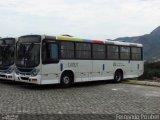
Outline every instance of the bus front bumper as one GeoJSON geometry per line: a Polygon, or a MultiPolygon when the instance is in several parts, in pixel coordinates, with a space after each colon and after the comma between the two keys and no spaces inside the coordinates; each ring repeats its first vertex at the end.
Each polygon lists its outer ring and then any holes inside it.
{"type": "Polygon", "coordinates": [[[29,75],[15,74],[15,81],[23,82],[37,84],[41,84],[40,79],[41,81],[41,75],[39,75],[33,76],[29,75]]]}
{"type": "Polygon", "coordinates": [[[14,76],[15,78],[14,74],[15,76],[14,72],[10,73],[6,73],[0,72],[0,79],[9,80],[14,80],[14,76]]]}

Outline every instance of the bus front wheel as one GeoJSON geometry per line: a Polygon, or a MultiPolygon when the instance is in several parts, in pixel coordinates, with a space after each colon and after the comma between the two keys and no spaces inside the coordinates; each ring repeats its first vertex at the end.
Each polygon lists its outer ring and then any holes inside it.
{"type": "Polygon", "coordinates": [[[123,79],[123,74],[121,70],[117,70],[114,75],[114,82],[118,83],[119,82],[123,79]]]}
{"type": "Polygon", "coordinates": [[[67,87],[71,86],[73,80],[71,79],[73,79],[71,75],[66,73],[65,73],[63,74],[62,74],[61,78],[61,82],[60,83],[62,87],[67,87]]]}

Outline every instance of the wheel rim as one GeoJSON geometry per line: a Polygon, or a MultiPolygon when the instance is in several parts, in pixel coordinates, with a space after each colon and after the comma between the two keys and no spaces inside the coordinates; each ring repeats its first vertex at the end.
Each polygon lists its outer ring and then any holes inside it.
{"type": "Polygon", "coordinates": [[[63,83],[65,84],[69,84],[70,82],[70,78],[67,76],[66,75],[63,79],[63,83]]]}
{"type": "Polygon", "coordinates": [[[115,80],[118,81],[122,80],[121,79],[121,75],[118,71],[115,76],[115,80]]]}

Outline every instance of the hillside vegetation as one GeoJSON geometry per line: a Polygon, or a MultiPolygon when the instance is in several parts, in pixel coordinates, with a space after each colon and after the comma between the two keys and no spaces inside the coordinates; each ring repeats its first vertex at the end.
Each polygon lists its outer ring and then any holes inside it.
{"type": "Polygon", "coordinates": [[[160,45],[160,26],[158,27],[151,32],[150,34],[146,34],[141,36],[129,37],[121,37],[116,39],[114,39],[119,41],[134,42],[143,44],[144,48],[144,59],[147,60],[151,60],[152,58],[156,58],[156,59],[160,58],[160,49],[159,51],[160,45]]]}
{"type": "Polygon", "coordinates": [[[150,63],[146,62],[144,66],[144,74],[139,78],[144,80],[145,79],[147,79],[157,81],[159,81],[160,83],[160,62],[150,63]]]}

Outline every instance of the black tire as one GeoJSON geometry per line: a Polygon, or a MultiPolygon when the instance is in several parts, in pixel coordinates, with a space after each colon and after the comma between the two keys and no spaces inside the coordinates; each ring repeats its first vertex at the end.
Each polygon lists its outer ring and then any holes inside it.
{"type": "Polygon", "coordinates": [[[67,87],[71,86],[73,79],[73,78],[70,74],[64,73],[63,73],[61,77],[61,79],[60,83],[62,87],[67,87]]]}
{"type": "Polygon", "coordinates": [[[122,78],[123,80],[123,75],[121,71],[119,70],[117,70],[114,75],[114,82],[117,83],[121,82],[122,78]]]}

